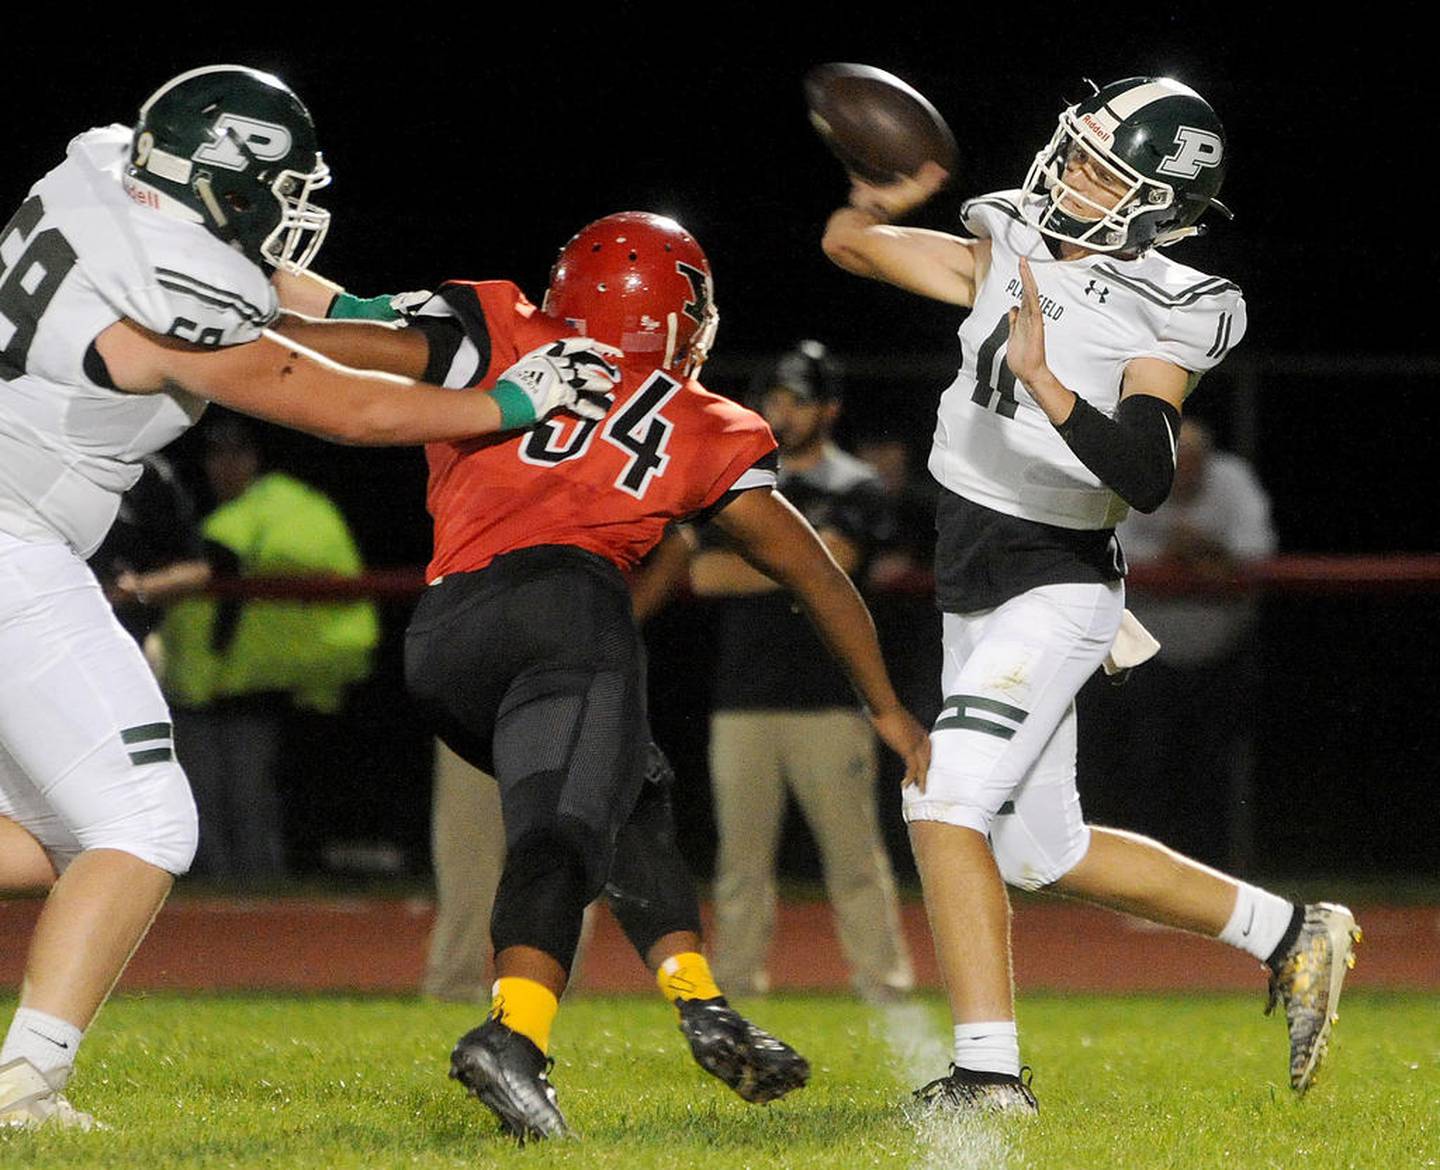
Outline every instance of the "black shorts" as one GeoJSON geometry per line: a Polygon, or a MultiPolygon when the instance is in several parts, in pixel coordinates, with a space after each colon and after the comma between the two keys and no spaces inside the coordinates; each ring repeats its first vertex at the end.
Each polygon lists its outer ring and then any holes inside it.
{"type": "Polygon", "coordinates": [[[648,735],[644,698],[644,659],[626,582],[614,565],[588,552],[564,546],[543,546],[505,554],[480,571],[450,575],[426,590],[408,629],[405,656],[407,686],[434,730],[461,757],[497,777],[509,845],[560,818],[586,828],[605,852],[633,808],[643,776],[648,735]]]}

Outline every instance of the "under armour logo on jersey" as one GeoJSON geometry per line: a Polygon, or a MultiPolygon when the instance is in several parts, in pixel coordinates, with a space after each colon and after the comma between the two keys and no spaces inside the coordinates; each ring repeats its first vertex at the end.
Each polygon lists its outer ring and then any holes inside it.
{"type": "Polygon", "coordinates": [[[1218,135],[1210,131],[1183,125],[1177,128],[1175,140],[1176,149],[1159,164],[1157,170],[1161,173],[1186,178],[1195,178],[1202,168],[1213,168],[1219,166],[1223,157],[1223,142],[1218,135]]]}
{"type": "Polygon", "coordinates": [[[285,126],[229,113],[221,113],[211,128],[215,138],[199,147],[191,157],[195,160],[242,172],[249,164],[250,156],[265,162],[280,160],[289,154],[293,145],[293,137],[285,126]]]}
{"type": "Polygon", "coordinates": [[[1084,290],[1084,295],[1089,296],[1094,295],[1098,298],[1098,303],[1104,304],[1108,296],[1110,291],[1107,286],[1097,286],[1097,280],[1091,279],[1084,290]]]}

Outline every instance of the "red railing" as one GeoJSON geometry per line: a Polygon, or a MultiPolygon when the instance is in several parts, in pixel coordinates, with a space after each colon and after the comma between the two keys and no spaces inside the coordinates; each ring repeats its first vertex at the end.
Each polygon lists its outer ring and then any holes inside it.
{"type": "MultiPolygon", "coordinates": [[[[1155,563],[1133,567],[1127,580],[1131,588],[1169,595],[1305,594],[1331,596],[1424,593],[1440,587],[1440,554],[1347,555],[1282,555],[1251,563],[1231,575],[1198,574],[1179,565],[1155,563]]],[[[323,576],[218,579],[205,591],[215,596],[286,600],[330,600],[360,598],[404,600],[417,596],[426,584],[420,567],[374,568],[354,578],[323,576]]],[[[884,592],[925,594],[934,584],[928,571],[918,570],[887,582],[884,592]]]]}

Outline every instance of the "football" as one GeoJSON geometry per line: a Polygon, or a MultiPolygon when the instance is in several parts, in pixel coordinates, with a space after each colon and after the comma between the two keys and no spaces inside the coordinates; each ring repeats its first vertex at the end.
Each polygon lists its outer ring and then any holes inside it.
{"type": "Polygon", "coordinates": [[[882,184],[913,174],[927,161],[934,161],[954,177],[959,156],[954,137],[938,110],[914,88],[886,71],[862,64],[830,63],[817,66],[808,73],[803,84],[811,122],[828,147],[851,173],[871,183],[882,184]]]}

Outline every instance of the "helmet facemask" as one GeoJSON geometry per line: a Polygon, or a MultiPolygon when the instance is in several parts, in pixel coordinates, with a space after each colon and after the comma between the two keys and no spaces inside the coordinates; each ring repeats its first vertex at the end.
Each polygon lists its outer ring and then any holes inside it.
{"type": "Polygon", "coordinates": [[[281,171],[270,188],[281,208],[281,220],[266,236],[259,249],[263,259],[276,268],[295,274],[305,272],[317,254],[328,232],[331,220],[331,212],[310,203],[311,193],[329,186],[332,174],[317,151],[314,169],[307,173],[289,169],[281,171]]]}
{"type": "MultiPolygon", "coordinates": [[[[707,358],[718,330],[719,314],[713,296],[713,286],[708,272],[704,277],[705,291],[700,306],[700,322],[683,353],[683,359],[679,371],[684,378],[697,377],[707,358]]],[[[674,311],[667,314],[667,343],[663,364],[666,369],[674,368],[677,356],[675,352],[679,318],[674,311]]]]}
{"type": "MultiPolygon", "coordinates": [[[[1045,206],[1038,208],[1028,199],[1024,208],[1026,221],[1048,237],[1073,243],[1098,252],[1134,251],[1140,243],[1135,230],[1142,215],[1154,219],[1174,206],[1175,194],[1173,186],[1144,176],[1108,150],[1076,115],[1076,106],[1061,114],[1057,130],[1047,146],[1035,156],[1024,183],[1025,192],[1046,197],[1045,206]],[[1112,206],[1104,205],[1065,182],[1066,168],[1079,153],[1106,178],[1105,187],[1119,195],[1112,206]]],[[[1152,238],[1147,243],[1167,243],[1193,232],[1193,228],[1166,239],[1152,238]]]]}

